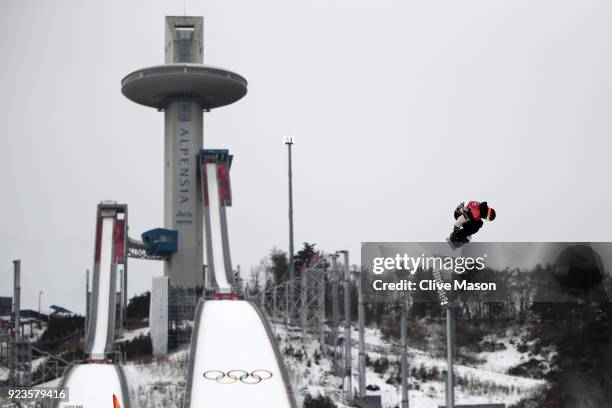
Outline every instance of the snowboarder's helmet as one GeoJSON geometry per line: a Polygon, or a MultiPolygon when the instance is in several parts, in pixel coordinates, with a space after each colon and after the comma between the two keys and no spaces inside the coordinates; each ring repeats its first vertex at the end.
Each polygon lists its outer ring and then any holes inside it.
{"type": "Polygon", "coordinates": [[[496,217],[496,213],[494,209],[490,207],[489,206],[486,219],[489,221],[493,221],[496,217]]]}

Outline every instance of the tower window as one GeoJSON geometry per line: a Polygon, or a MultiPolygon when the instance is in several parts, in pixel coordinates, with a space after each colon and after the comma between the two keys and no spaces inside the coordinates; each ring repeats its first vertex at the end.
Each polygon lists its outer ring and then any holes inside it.
{"type": "Polygon", "coordinates": [[[193,26],[174,26],[178,36],[178,62],[188,62],[190,61],[193,36],[194,28],[193,26]]]}
{"type": "Polygon", "coordinates": [[[178,108],[179,112],[179,120],[182,121],[188,121],[190,120],[191,112],[191,103],[189,102],[179,102],[178,108]]]}

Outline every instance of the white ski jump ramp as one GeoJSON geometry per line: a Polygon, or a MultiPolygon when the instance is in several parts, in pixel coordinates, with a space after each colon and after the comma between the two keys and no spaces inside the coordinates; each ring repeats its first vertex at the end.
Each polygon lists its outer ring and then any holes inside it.
{"type": "Polygon", "coordinates": [[[219,407],[230,408],[246,407],[253,408],[294,408],[295,404],[285,369],[271,337],[271,332],[255,307],[248,301],[219,300],[201,302],[198,307],[191,347],[190,361],[185,408],[215,408],[219,407]]]}
{"type": "Polygon", "coordinates": [[[112,364],[83,364],[73,366],[64,376],[60,387],[68,389],[68,401],[58,403],[55,407],[64,408],[80,406],[83,408],[109,408],[113,407],[113,395],[115,395],[122,408],[126,408],[130,406],[128,399],[129,397],[121,369],[120,367],[112,364]]]}
{"type": "Polygon", "coordinates": [[[127,206],[111,202],[103,202],[98,205],[97,216],[92,287],[91,297],[88,303],[88,322],[85,343],[85,352],[93,360],[104,360],[112,353],[115,331],[116,299],[116,291],[118,270],[125,264],[127,250],[126,246],[127,224],[127,206]]]}
{"type": "Polygon", "coordinates": [[[91,357],[95,359],[103,359],[107,351],[108,338],[109,334],[109,315],[110,303],[111,297],[114,301],[114,288],[111,287],[113,271],[112,266],[113,237],[114,221],[114,217],[105,217],[102,221],[102,230],[99,271],[97,274],[97,282],[94,275],[94,291],[97,291],[96,296],[97,303],[92,307],[96,307],[95,320],[91,326],[95,331],[93,337],[93,341],[90,352],[91,357]]]}
{"type": "Polygon", "coordinates": [[[202,189],[204,207],[205,239],[206,244],[207,280],[206,285],[217,290],[221,293],[227,294],[231,292],[234,279],[229,244],[226,208],[232,205],[231,190],[231,184],[229,178],[229,174],[233,156],[225,149],[204,149],[199,154],[202,189]]]}
{"type": "Polygon", "coordinates": [[[219,188],[217,180],[217,163],[207,163],[206,165],[208,180],[208,185],[210,220],[212,254],[214,271],[216,281],[219,287],[225,289],[231,286],[228,281],[225,262],[225,252],[228,248],[224,249],[223,232],[223,226],[221,220],[221,216],[222,208],[219,195],[219,188]]]}
{"type": "Polygon", "coordinates": [[[68,389],[68,402],[54,402],[53,407],[113,408],[113,394],[122,408],[130,408],[130,403],[125,378],[120,365],[108,364],[108,357],[112,350],[114,341],[116,273],[117,264],[126,252],[120,248],[125,242],[121,232],[121,222],[125,222],[125,206],[102,202],[98,207],[98,221],[96,229],[96,248],[94,254],[94,273],[89,318],[84,350],[95,363],[71,365],[65,372],[60,383],[60,389],[68,389]]]}
{"type": "MultiPolygon", "coordinates": [[[[229,300],[201,300],[197,307],[191,343],[184,408],[235,408],[297,408],[286,369],[267,321],[256,306],[247,301],[229,300]]],[[[201,169],[204,195],[207,248],[207,261],[213,284],[220,294],[232,291],[233,270],[232,272],[225,208],[232,204],[228,174],[232,156],[224,149],[205,150],[201,169]]]]}

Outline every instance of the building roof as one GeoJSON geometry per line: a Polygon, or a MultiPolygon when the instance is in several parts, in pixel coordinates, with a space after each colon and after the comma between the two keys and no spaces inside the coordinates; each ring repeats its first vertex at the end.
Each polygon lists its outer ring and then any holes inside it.
{"type": "Polygon", "coordinates": [[[51,305],[50,307],[53,311],[53,313],[66,314],[74,314],[71,311],[59,306],[55,305],[51,305]]]}

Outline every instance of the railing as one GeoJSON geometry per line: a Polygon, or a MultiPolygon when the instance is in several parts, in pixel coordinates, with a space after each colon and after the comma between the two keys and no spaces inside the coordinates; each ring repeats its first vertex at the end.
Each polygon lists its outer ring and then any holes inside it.
{"type": "Polygon", "coordinates": [[[312,267],[306,269],[302,275],[291,281],[286,281],[281,284],[268,287],[255,293],[249,293],[248,287],[245,291],[245,297],[257,303],[275,331],[279,323],[284,325],[288,334],[290,325],[301,327],[303,341],[306,342],[309,334],[318,336],[320,342],[324,345],[325,327],[324,305],[325,301],[325,286],[324,261],[322,256],[312,267]]]}
{"type": "Polygon", "coordinates": [[[198,301],[196,308],[194,326],[191,337],[186,382],[186,389],[183,403],[183,407],[189,407],[191,403],[191,396],[193,377],[193,372],[195,363],[200,323],[201,315],[206,299],[203,298],[198,301]]]}
{"type": "Polygon", "coordinates": [[[122,81],[122,86],[134,80],[148,76],[155,75],[164,75],[182,73],[187,73],[204,74],[231,79],[241,83],[245,86],[247,85],[246,79],[239,75],[232,72],[216,68],[198,65],[176,64],[167,64],[169,65],[164,65],[147,68],[136,71],[126,76],[122,81]]]}
{"type": "Polygon", "coordinates": [[[281,352],[275,335],[267,318],[259,306],[255,303],[251,301],[251,303],[258,315],[266,331],[269,340],[274,352],[287,394],[291,408],[297,408],[297,405],[294,391],[292,387],[288,370],[284,360],[284,356],[281,352]]]}
{"type": "Polygon", "coordinates": [[[32,385],[35,385],[50,381],[57,378],[61,377],[66,369],[71,363],[64,359],[58,356],[32,346],[32,351],[46,359],[32,372],[32,385]]]}

